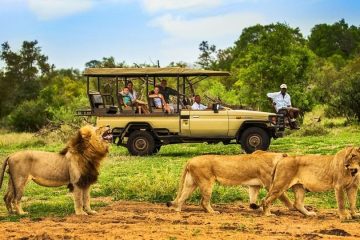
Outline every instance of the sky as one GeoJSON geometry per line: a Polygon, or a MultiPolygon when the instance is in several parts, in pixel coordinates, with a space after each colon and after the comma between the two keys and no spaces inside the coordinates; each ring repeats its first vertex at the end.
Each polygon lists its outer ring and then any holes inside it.
{"type": "Polygon", "coordinates": [[[183,61],[189,63],[195,63],[199,54],[198,47],[201,41],[205,40],[221,49],[232,46],[239,37],[244,28],[257,24],[268,24],[278,22],[285,23],[292,27],[299,27],[304,36],[308,36],[313,26],[322,23],[332,24],[343,18],[350,25],[360,26],[360,0],[354,0],[181,0],[0,0],[0,43],[8,42],[14,51],[18,51],[23,41],[37,40],[44,54],[48,56],[50,64],[55,64],[56,68],[75,68],[83,70],[85,63],[91,60],[114,56],[117,62],[124,61],[129,64],[138,63],[154,63],[159,59],[161,67],[173,62],[183,61]]]}

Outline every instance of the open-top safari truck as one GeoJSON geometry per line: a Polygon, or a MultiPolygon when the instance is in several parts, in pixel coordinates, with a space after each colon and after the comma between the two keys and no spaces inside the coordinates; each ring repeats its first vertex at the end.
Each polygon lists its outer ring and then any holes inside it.
{"type": "Polygon", "coordinates": [[[246,152],[250,153],[258,149],[267,150],[270,144],[271,138],[282,137],[284,129],[283,118],[273,113],[245,110],[235,110],[222,106],[217,102],[213,102],[207,110],[191,110],[191,98],[195,95],[194,86],[198,82],[208,78],[208,82],[217,77],[224,77],[229,76],[229,72],[190,69],[182,68],[87,68],[84,73],[87,78],[87,91],[91,108],[77,111],[77,115],[97,116],[96,125],[110,125],[112,129],[114,138],[114,144],[126,147],[131,155],[150,155],[158,152],[162,145],[184,143],[199,143],[203,142],[214,143],[222,142],[226,144],[240,144],[246,152]],[[170,113],[154,107],[153,98],[149,98],[149,92],[164,79],[175,86],[176,93],[172,100],[174,112],[170,113]],[[124,106],[122,96],[119,92],[130,81],[136,85],[135,90],[143,93],[142,104],[146,104],[148,109],[146,114],[135,106],[124,106]]]}

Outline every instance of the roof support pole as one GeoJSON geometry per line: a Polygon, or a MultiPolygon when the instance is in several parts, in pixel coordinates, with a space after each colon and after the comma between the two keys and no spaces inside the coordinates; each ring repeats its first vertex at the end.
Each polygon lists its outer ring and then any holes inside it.
{"type": "Polygon", "coordinates": [[[146,93],[148,105],[150,113],[152,113],[152,111],[151,102],[149,101],[153,100],[149,98],[149,88],[148,83],[149,85],[149,78],[147,74],[145,78],[146,82],[146,93]]]}
{"type": "Polygon", "coordinates": [[[180,88],[179,90],[180,86],[179,87],[180,83],[180,78],[178,74],[177,76],[177,113],[180,113],[179,109],[180,103],[180,96],[179,92],[180,88]]]}
{"type": "Polygon", "coordinates": [[[100,94],[100,77],[97,77],[97,89],[100,94]]]}

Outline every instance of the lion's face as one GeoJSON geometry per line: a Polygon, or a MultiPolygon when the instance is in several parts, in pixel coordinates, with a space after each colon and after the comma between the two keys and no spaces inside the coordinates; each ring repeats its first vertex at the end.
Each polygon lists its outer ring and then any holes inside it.
{"type": "Polygon", "coordinates": [[[95,127],[88,125],[86,126],[85,126],[80,129],[80,133],[83,139],[89,143],[90,143],[92,147],[92,151],[96,151],[98,153],[102,154],[106,154],[108,151],[109,143],[113,142],[112,141],[112,136],[110,127],[106,126],[99,127],[95,127]]]}
{"type": "Polygon", "coordinates": [[[346,150],[345,161],[344,163],[345,167],[350,173],[353,177],[359,173],[360,169],[360,148],[358,147],[348,147],[346,150]]]}

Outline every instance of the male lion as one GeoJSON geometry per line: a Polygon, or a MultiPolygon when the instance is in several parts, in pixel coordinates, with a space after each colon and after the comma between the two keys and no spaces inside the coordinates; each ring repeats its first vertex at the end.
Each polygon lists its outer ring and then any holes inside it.
{"type": "Polygon", "coordinates": [[[291,187],[295,193],[295,199],[294,208],[307,216],[312,216],[317,214],[307,211],[304,207],[304,194],[306,190],[316,192],[320,192],[335,189],[336,198],[338,205],[338,213],[341,219],[350,219],[360,216],[356,211],[356,204],[357,190],[360,183],[360,174],[358,173],[360,168],[360,148],[348,147],[338,152],[335,156],[329,156],[309,155],[285,158],[276,165],[274,170],[273,181],[269,191],[263,202],[263,210],[265,215],[271,215],[269,207],[273,201],[285,191],[291,187]],[[346,192],[350,205],[350,215],[345,209],[344,192],[346,192]]]}
{"type": "Polygon", "coordinates": [[[94,214],[97,213],[90,208],[90,185],[96,182],[99,173],[98,171],[101,160],[108,154],[108,144],[112,138],[109,127],[103,127],[97,128],[88,125],[81,128],[76,135],[69,141],[64,149],[59,153],[55,153],[29,150],[17,152],[11,155],[4,161],[0,177],[0,187],[1,187],[6,167],[8,166],[9,179],[7,192],[5,193],[4,200],[9,213],[15,212],[18,214],[27,214],[22,209],[20,202],[24,191],[25,186],[30,179],[42,186],[55,187],[64,185],[68,185],[69,189],[74,191],[75,214],[80,215],[94,214]]]}
{"type": "MultiPolygon", "coordinates": [[[[287,154],[264,152],[259,150],[249,155],[224,156],[220,155],[207,155],[195,157],[188,161],[183,171],[177,196],[175,200],[167,203],[168,207],[172,206],[177,211],[181,211],[182,206],[195,189],[199,186],[202,196],[201,205],[208,213],[217,213],[212,208],[210,204],[211,195],[214,182],[217,181],[221,184],[226,185],[245,185],[249,186],[250,203],[250,207],[254,209],[258,208],[256,201],[260,189],[263,185],[267,190],[270,186],[272,173],[274,165],[287,154]]],[[[289,208],[292,209],[292,204],[284,193],[279,199],[289,208]]]]}

